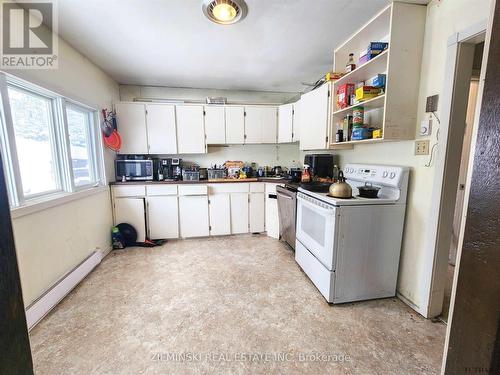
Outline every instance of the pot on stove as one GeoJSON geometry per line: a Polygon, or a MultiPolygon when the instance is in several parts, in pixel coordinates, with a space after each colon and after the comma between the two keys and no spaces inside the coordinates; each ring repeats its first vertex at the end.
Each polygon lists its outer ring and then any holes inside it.
{"type": "Polygon", "coordinates": [[[369,198],[376,198],[378,197],[378,193],[380,189],[379,187],[373,186],[370,182],[366,182],[364,186],[360,186],[358,187],[359,195],[360,197],[369,198]]]}
{"type": "Polygon", "coordinates": [[[330,185],[329,191],[329,195],[336,198],[351,198],[352,196],[352,190],[351,186],[347,183],[342,170],[341,172],[340,170],[338,177],[338,181],[330,185]]]}

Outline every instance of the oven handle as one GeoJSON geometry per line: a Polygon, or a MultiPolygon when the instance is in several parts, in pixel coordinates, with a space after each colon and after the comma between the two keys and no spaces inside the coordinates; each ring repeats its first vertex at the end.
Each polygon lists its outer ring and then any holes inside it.
{"type": "Polygon", "coordinates": [[[331,209],[327,209],[320,206],[309,201],[299,197],[298,200],[300,203],[308,206],[314,209],[327,215],[334,215],[335,213],[335,207],[334,209],[333,205],[331,209]]]}

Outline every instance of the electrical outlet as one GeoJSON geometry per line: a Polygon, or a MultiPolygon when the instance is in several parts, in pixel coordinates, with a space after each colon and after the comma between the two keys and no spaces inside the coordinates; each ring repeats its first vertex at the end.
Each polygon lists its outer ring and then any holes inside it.
{"type": "Polygon", "coordinates": [[[430,140],[417,140],[419,141],[415,141],[415,155],[429,155],[430,140]]]}

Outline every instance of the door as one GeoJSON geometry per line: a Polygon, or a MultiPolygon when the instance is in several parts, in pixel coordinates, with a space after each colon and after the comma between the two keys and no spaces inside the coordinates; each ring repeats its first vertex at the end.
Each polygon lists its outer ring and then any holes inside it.
{"type": "Polygon", "coordinates": [[[206,153],[205,141],[204,126],[203,106],[187,105],[177,105],[176,108],[177,130],[177,134],[178,154],[187,154],[206,153]]]}
{"type": "Polygon", "coordinates": [[[172,196],[153,196],[147,198],[148,230],[150,240],[151,239],[162,239],[179,238],[179,232],[178,205],[178,199],[176,195],[172,196]]]}
{"type": "Polygon", "coordinates": [[[231,106],[229,107],[225,107],[225,120],[226,142],[228,144],[244,144],[245,128],[245,124],[244,107],[231,106]]]}
{"type": "Polygon", "coordinates": [[[250,144],[272,143],[276,143],[277,137],[277,107],[256,106],[254,107],[245,107],[245,143],[250,144]]]}
{"type": "Polygon", "coordinates": [[[179,196],[179,211],[180,229],[181,237],[185,238],[209,236],[209,220],[208,197],[205,195],[193,195],[189,196],[179,196]]]}
{"type": "Polygon", "coordinates": [[[330,270],[334,270],[334,244],[337,225],[336,215],[339,209],[333,206],[324,203],[299,192],[297,195],[297,216],[296,237],[322,264],[330,270]]]}
{"type": "Polygon", "coordinates": [[[215,194],[209,196],[210,204],[209,203],[210,226],[210,235],[227,235],[231,234],[231,219],[230,198],[230,194],[215,194]]]}
{"type": "Polygon", "coordinates": [[[231,213],[231,233],[234,234],[249,233],[249,202],[248,193],[230,193],[231,213]]]}
{"type": "Polygon", "coordinates": [[[220,106],[204,106],[205,116],[205,124],[206,144],[226,144],[225,123],[225,114],[224,107],[220,106]]]}
{"type": "Polygon", "coordinates": [[[265,193],[250,193],[249,198],[249,225],[251,233],[260,233],[265,231],[265,193]]]}
{"type": "Polygon", "coordinates": [[[278,143],[292,143],[293,123],[293,104],[286,104],[278,107],[278,143]]]}
{"type": "Polygon", "coordinates": [[[115,107],[117,119],[117,128],[122,141],[122,145],[119,154],[148,154],[148,146],[146,124],[146,113],[144,104],[134,103],[116,103],[115,107]]]}
{"type": "Polygon", "coordinates": [[[300,125],[301,129],[307,129],[307,131],[301,132],[300,139],[300,150],[318,150],[327,148],[327,138],[329,122],[330,92],[331,83],[327,83],[312,91],[302,95],[300,103],[300,125]]]}
{"type": "Polygon", "coordinates": [[[137,242],[144,242],[146,238],[146,230],[145,213],[144,198],[117,198],[114,200],[115,216],[115,225],[122,223],[127,223],[132,225],[137,232],[137,242]]]}
{"type": "Polygon", "coordinates": [[[301,112],[300,107],[300,100],[293,104],[293,127],[292,138],[292,142],[298,142],[300,139],[300,116],[301,112]]]}
{"type": "Polygon", "coordinates": [[[175,107],[174,105],[162,104],[146,104],[147,122],[147,133],[149,149],[149,154],[177,154],[177,139],[176,130],[175,107]]]}

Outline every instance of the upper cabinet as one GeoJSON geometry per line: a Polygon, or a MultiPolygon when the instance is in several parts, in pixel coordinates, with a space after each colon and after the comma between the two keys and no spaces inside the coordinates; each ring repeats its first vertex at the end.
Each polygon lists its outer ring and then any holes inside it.
{"type": "Polygon", "coordinates": [[[175,154],[178,152],[177,147],[176,126],[175,109],[175,105],[155,104],[146,104],[146,114],[147,136],[150,154],[175,154]]]}
{"type": "Polygon", "coordinates": [[[277,126],[278,114],[276,106],[245,106],[245,143],[249,144],[270,143],[277,143],[277,126]]]}
{"type": "Polygon", "coordinates": [[[243,144],[245,140],[244,138],[245,134],[245,110],[243,106],[226,106],[225,109],[225,124],[226,144],[243,144]]]}
{"type": "Polygon", "coordinates": [[[206,144],[226,144],[226,129],[225,108],[222,106],[204,106],[205,116],[205,126],[206,144]]]}
{"type": "Polygon", "coordinates": [[[122,140],[122,146],[120,150],[120,154],[143,154],[148,153],[148,145],[146,125],[146,118],[145,105],[141,103],[117,103],[115,107],[117,116],[118,130],[122,140]]]}
{"type": "Polygon", "coordinates": [[[330,82],[314,90],[302,95],[300,102],[300,130],[307,129],[307,131],[301,131],[300,140],[300,150],[313,150],[326,149],[328,144],[328,132],[330,121],[330,109],[331,103],[330,96],[331,84],[330,82]]]}
{"type": "Polygon", "coordinates": [[[287,104],[279,106],[278,111],[278,143],[291,143],[293,140],[293,124],[294,120],[293,115],[293,104],[287,104]]]}
{"type": "Polygon", "coordinates": [[[178,154],[187,154],[206,153],[203,106],[197,105],[176,105],[177,133],[178,154]]]}
{"type": "Polygon", "coordinates": [[[300,127],[300,117],[301,113],[300,106],[300,100],[294,103],[293,104],[293,126],[292,141],[297,143],[300,139],[300,132],[301,134],[300,127]]]}

